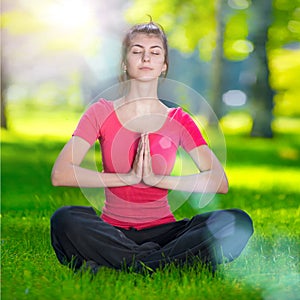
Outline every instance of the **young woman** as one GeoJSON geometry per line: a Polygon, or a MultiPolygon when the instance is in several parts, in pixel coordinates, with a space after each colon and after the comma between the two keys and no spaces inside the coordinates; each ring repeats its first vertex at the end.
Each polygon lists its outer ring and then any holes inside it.
{"type": "Polygon", "coordinates": [[[71,206],[59,208],[51,218],[51,238],[53,247],[60,262],[78,269],[84,265],[88,265],[96,270],[102,266],[118,269],[129,267],[136,271],[142,271],[145,266],[153,270],[172,262],[179,265],[192,262],[196,259],[214,268],[225,260],[230,261],[239,256],[253,232],[252,221],[246,213],[237,209],[223,210],[197,215],[191,219],[175,220],[168,203],[168,190],[178,190],[205,193],[228,193],[228,183],[222,166],[207,144],[191,117],[179,107],[170,109],[157,98],[158,78],[168,70],[168,48],[166,36],[161,27],[152,22],[133,26],[124,38],[122,63],[125,79],[129,79],[127,92],[122,98],[112,101],[101,99],[89,107],[82,117],[72,137],[62,150],[53,167],[52,178],[53,185],[105,189],[105,203],[100,217],[91,207],[71,206]],[[199,170],[197,174],[181,176],[170,176],[174,164],[178,147],[182,147],[190,156],[199,170]],[[104,172],[93,171],[80,166],[88,150],[98,139],[100,143],[104,172]]]}

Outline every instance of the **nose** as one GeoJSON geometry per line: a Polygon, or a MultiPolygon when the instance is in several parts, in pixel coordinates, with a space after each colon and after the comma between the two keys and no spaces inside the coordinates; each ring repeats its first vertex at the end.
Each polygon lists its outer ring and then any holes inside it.
{"type": "Polygon", "coordinates": [[[149,53],[145,52],[144,53],[142,58],[143,62],[146,62],[150,61],[150,57],[149,53]]]}

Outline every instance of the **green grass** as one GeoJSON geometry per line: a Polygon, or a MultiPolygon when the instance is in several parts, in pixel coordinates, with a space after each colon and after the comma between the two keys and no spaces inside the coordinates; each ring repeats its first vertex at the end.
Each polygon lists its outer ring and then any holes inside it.
{"type": "Polygon", "coordinates": [[[217,195],[205,208],[199,209],[193,196],[175,212],[177,218],[190,217],[194,214],[214,209],[237,207],[245,210],[252,216],[256,231],[242,255],[231,264],[222,265],[214,278],[207,270],[196,264],[194,268],[178,269],[172,266],[151,275],[143,275],[121,272],[104,268],[92,280],[89,274],[78,275],[58,263],[50,244],[49,229],[49,220],[52,213],[60,206],[77,204],[90,205],[81,191],[73,188],[53,188],[50,183],[50,173],[54,160],[74,127],[80,114],[48,111],[41,113],[15,113],[11,132],[2,131],[2,174],[1,178],[2,210],[1,218],[2,228],[1,245],[2,299],[245,299],[299,299],[299,244],[300,154],[300,144],[299,129],[284,133],[280,129],[274,139],[253,139],[241,134],[237,136],[231,133],[226,136],[228,155],[226,169],[230,183],[230,192],[226,195],[217,195]]]}

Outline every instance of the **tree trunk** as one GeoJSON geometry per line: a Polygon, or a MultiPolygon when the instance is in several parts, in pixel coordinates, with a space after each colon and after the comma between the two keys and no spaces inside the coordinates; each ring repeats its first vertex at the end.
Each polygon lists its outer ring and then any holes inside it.
{"type": "Polygon", "coordinates": [[[1,90],[1,128],[7,129],[7,124],[6,113],[5,113],[6,111],[6,107],[4,98],[3,93],[1,90]]]}
{"type": "Polygon", "coordinates": [[[1,75],[0,73],[1,79],[1,128],[7,129],[8,128],[7,124],[6,109],[6,101],[5,97],[6,91],[6,83],[4,71],[4,66],[3,55],[1,55],[2,64],[1,65],[1,75]]]}
{"type": "Polygon", "coordinates": [[[272,11],[272,0],[254,0],[252,3],[254,12],[253,10],[252,15],[256,18],[250,23],[258,25],[254,27],[254,32],[252,32],[252,41],[256,50],[253,52],[256,69],[256,77],[257,79],[255,83],[252,87],[251,95],[254,103],[253,116],[253,124],[251,134],[251,136],[262,137],[273,137],[273,133],[271,125],[273,118],[272,110],[273,108],[273,92],[270,86],[269,79],[269,69],[267,55],[267,51],[268,29],[270,24],[272,11]]]}
{"type": "MultiPolygon", "coordinates": [[[[224,44],[224,22],[223,13],[224,9],[223,0],[216,0],[216,20],[217,24],[216,29],[216,46],[213,57],[212,66],[212,86],[211,93],[212,97],[211,100],[211,104],[212,108],[218,119],[220,119],[223,115],[223,106],[222,102],[223,88],[222,81],[223,83],[223,76],[224,52],[223,48],[224,44]]],[[[212,117],[210,121],[211,125],[216,119],[212,117]]]]}

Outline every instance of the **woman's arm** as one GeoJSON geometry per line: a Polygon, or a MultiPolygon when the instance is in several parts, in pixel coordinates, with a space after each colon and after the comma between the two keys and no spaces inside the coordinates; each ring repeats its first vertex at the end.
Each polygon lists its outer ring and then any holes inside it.
{"type": "Polygon", "coordinates": [[[141,182],[142,172],[143,147],[139,145],[136,157],[131,172],[127,174],[105,173],[95,171],[80,167],[80,165],[88,151],[90,147],[90,144],[82,138],[74,136],[70,140],[61,151],[53,167],[51,178],[52,184],[55,186],[90,187],[90,188],[103,187],[113,187],[131,185],[141,182]]]}
{"type": "Polygon", "coordinates": [[[143,169],[143,181],[145,184],[165,189],[186,191],[190,192],[213,193],[228,193],[228,183],[226,175],[221,164],[209,147],[205,145],[197,147],[189,152],[189,154],[195,163],[200,172],[196,174],[181,176],[170,176],[156,175],[152,173],[150,150],[148,137],[144,139],[145,150],[143,169]]]}

